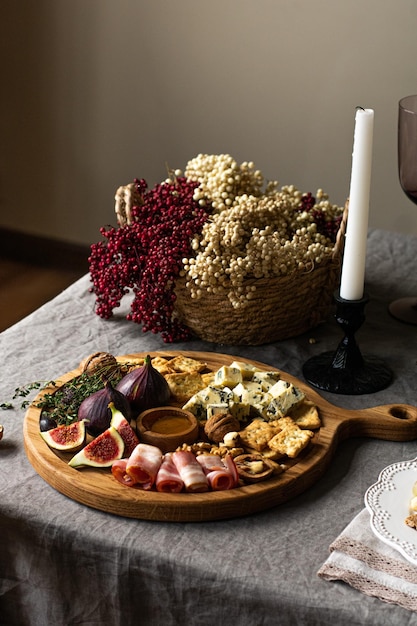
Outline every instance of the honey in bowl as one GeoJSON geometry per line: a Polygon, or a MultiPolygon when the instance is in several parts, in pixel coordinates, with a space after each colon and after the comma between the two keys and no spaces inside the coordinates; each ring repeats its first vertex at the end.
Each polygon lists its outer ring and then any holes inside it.
{"type": "Polygon", "coordinates": [[[195,442],[198,436],[199,426],[195,416],[189,412],[177,407],[157,407],[143,412],[139,416],[137,420],[137,429],[139,438],[142,442],[157,446],[164,453],[173,451],[183,443],[190,444],[195,442]]]}
{"type": "Polygon", "coordinates": [[[160,417],[155,421],[151,427],[151,430],[156,433],[165,434],[177,434],[183,432],[189,428],[190,422],[187,417],[180,416],[173,414],[168,414],[168,415],[160,417]]]}

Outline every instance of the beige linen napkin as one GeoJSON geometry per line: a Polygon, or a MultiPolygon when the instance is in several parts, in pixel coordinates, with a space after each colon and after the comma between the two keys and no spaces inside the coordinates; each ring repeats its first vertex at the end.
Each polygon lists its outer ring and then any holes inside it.
{"type": "Polygon", "coordinates": [[[406,609],[417,611],[417,567],[408,561],[398,552],[377,538],[370,527],[370,513],[364,508],[350,523],[334,542],[330,545],[330,555],[318,572],[318,576],[329,581],[343,581],[358,590],[370,596],[376,597],[383,601],[397,604],[406,609]]]}

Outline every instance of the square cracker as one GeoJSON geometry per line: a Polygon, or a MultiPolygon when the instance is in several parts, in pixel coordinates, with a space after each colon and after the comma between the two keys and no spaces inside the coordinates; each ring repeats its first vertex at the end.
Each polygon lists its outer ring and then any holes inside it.
{"type": "Polygon", "coordinates": [[[206,368],[207,364],[199,361],[195,359],[181,355],[179,355],[170,360],[169,364],[171,368],[175,371],[180,372],[200,372],[206,368]]]}
{"type": "Polygon", "coordinates": [[[162,374],[164,375],[169,373],[173,373],[175,371],[170,365],[170,360],[164,357],[154,357],[151,361],[153,367],[162,374]]]}
{"type": "Polygon", "coordinates": [[[289,412],[291,417],[296,425],[303,429],[313,430],[321,427],[321,421],[319,413],[317,407],[314,403],[310,401],[305,400],[289,412]]]}
{"type": "Polygon", "coordinates": [[[246,426],[239,434],[242,442],[244,446],[255,450],[259,452],[266,448],[270,440],[279,430],[276,426],[259,418],[256,418],[246,426]]]}
{"type": "Polygon", "coordinates": [[[201,376],[198,372],[194,371],[192,372],[179,372],[166,374],[165,377],[172,395],[178,402],[185,403],[195,394],[206,387],[201,376]]]}
{"type": "Polygon", "coordinates": [[[290,458],[295,458],[307,446],[314,434],[311,430],[303,430],[294,424],[294,427],[289,426],[285,428],[271,439],[268,443],[268,447],[273,450],[289,457],[290,458]]]}

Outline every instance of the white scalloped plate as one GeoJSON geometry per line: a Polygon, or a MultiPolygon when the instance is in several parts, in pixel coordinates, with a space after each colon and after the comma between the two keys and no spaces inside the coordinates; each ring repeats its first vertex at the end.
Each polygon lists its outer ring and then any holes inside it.
{"type": "Polygon", "coordinates": [[[369,487],[364,498],[366,506],[371,515],[371,528],[378,538],[398,551],[410,562],[417,565],[417,530],[408,527],[404,522],[409,513],[409,503],[412,497],[413,484],[417,481],[417,457],[413,460],[391,464],[382,470],[376,483],[369,487]]]}

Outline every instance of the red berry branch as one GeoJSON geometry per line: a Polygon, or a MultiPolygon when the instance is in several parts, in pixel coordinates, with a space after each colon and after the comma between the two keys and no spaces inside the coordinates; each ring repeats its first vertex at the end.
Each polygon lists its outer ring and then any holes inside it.
{"type": "Polygon", "coordinates": [[[144,180],[134,180],[140,201],[132,209],[132,223],[118,227],[107,227],[100,230],[104,240],[92,245],[89,259],[90,277],[93,284],[91,291],[96,295],[96,314],[107,319],[111,317],[115,308],[119,307],[123,296],[132,289],[134,296],[127,319],[142,325],[142,332],[160,333],[165,343],[189,339],[190,331],[173,316],[175,300],[175,282],[182,268],[182,259],[191,255],[191,239],[200,232],[209,215],[210,206],[202,208],[192,197],[198,184],[179,176],[171,183],[157,184],[150,190],[144,180]]]}

